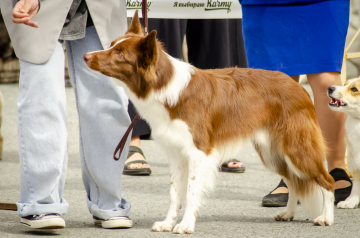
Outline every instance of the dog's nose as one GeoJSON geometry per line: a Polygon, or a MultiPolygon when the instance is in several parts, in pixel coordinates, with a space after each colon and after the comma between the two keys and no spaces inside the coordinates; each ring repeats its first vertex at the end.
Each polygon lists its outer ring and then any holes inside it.
{"type": "Polygon", "coordinates": [[[328,94],[330,94],[335,91],[335,87],[334,86],[330,86],[329,88],[328,86],[328,94]]]}
{"type": "Polygon", "coordinates": [[[82,57],[84,57],[84,61],[87,62],[91,60],[92,58],[93,57],[89,54],[86,54],[82,57]]]}

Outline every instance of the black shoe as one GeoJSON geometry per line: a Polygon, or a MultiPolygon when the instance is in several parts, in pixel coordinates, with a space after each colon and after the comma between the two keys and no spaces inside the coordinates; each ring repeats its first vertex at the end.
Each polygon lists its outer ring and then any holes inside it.
{"type": "Polygon", "coordinates": [[[287,204],[289,196],[288,193],[284,193],[270,194],[278,188],[281,187],[286,187],[287,189],[287,186],[283,180],[284,179],[282,179],[277,187],[262,199],[262,206],[267,207],[285,207],[287,204]]]}
{"type": "Polygon", "coordinates": [[[348,176],[345,170],[338,168],[336,168],[331,171],[330,172],[329,174],[334,178],[335,182],[341,180],[349,181],[351,184],[350,186],[343,188],[334,190],[334,195],[335,199],[334,204],[337,205],[340,201],[344,201],[346,198],[350,196],[352,188],[352,182],[348,176]]]}

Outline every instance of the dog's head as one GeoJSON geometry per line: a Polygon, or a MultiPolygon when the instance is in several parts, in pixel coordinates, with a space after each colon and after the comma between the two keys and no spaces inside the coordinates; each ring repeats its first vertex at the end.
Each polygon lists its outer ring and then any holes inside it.
{"type": "Polygon", "coordinates": [[[336,111],[341,111],[350,115],[357,118],[360,118],[360,77],[352,80],[348,80],[344,86],[330,86],[327,93],[331,100],[329,104],[330,108],[336,111]]]}
{"type": "Polygon", "coordinates": [[[159,84],[157,69],[159,58],[159,54],[162,49],[161,44],[156,39],[156,32],[155,30],[146,35],[145,35],[138,17],[138,12],[136,11],[129,28],[125,35],[119,37],[111,43],[111,46],[105,50],[88,53],[84,55],[84,60],[88,67],[93,70],[121,81],[134,93],[140,98],[145,98],[151,89],[155,87],[159,84]]]}

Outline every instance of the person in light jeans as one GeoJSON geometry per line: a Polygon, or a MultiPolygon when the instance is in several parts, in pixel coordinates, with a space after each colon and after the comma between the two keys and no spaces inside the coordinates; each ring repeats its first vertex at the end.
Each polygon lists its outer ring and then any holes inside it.
{"type": "Polygon", "coordinates": [[[91,71],[83,61],[83,55],[88,52],[100,50],[110,46],[110,42],[126,31],[126,1],[107,0],[102,2],[87,0],[39,1],[35,0],[13,0],[11,1],[1,1],[0,7],[16,53],[20,60],[19,94],[17,103],[18,113],[18,132],[20,163],[20,199],[17,204],[21,224],[31,228],[65,228],[65,222],[61,215],[66,214],[70,206],[63,196],[68,160],[66,113],[66,98],[64,80],[64,64],[65,60],[63,45],[65,41],[71,82],[74,90],[79,118],[80,157],[83,181],[86,192],[86,201],[90,212],[93,216],[95,225],[100,225],[105,228],[131,227],[130,204],[121,195],[121,176],[130,141],[127,142],[120,161],[113,160],[114,149],[130,124],[130,119],[127,112],[128,100],[122,88],[116,87],[110,78],[91,71]]]}

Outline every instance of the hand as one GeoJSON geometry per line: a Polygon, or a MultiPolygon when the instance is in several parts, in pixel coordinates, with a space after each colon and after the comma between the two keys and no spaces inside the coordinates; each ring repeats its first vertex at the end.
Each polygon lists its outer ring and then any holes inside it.
{"type": "Polygon", "coordinates": [[[12,15],[13,15],[13,22],[17,24],[24,24],[29,26],[38,28],[38,24],[30,20],[37,14],[39,8],[39,4],[38,0],[20,0],[20,1],[16,3],[15,7],[14,7],[12,15]]]}

